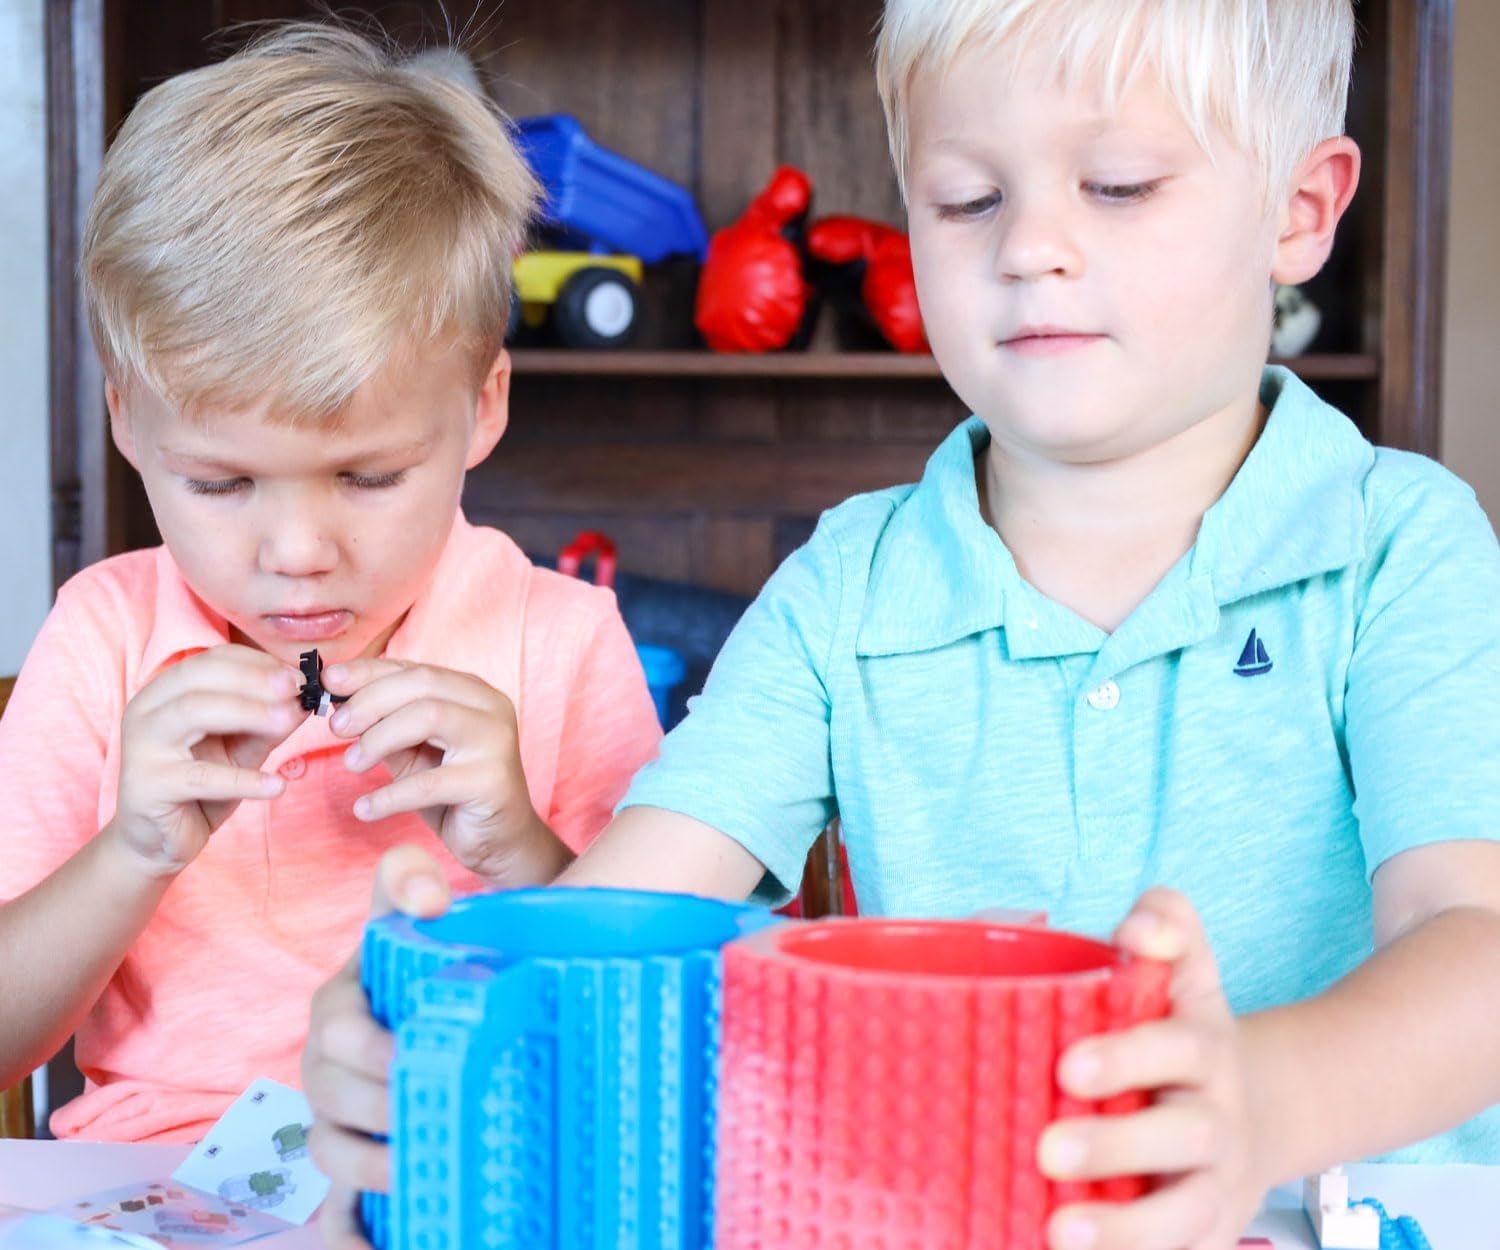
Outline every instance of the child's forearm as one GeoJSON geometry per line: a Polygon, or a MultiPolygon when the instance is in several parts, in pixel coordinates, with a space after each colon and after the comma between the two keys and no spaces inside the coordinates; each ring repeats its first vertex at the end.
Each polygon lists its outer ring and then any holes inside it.
{"type": "Polygon", "coordinates": [[[556,883],[565,886],[597,886],[692,894],[736,900],[747,898],[764,875],[765,868],[734,839],[691,817],[654,807],[633,806],[622,811],[556,883]]]}
{"type": "Polygon", "coordinates": [[[1343,1161],[1395,1149],[1449,1129],[1500,1099],[1500,1028],[1494,1008],[1494,987],[1500,984],[1500,913],[1479,907],[1457,907],[1434,916],[1377,951],[1368,961],[1321,996],[1254,1015],[1243,1020],[1251,1072],[1262,1109],[1262,1129],[1278,1184],[1343,1161]]]}
{"type": "Polygon", "coordinates": [[[534,815],[528,830],[516,840],[514,854],[495,872],[486,876],[491,885],[505,889],[549,885],[574,861],[574,854],[540,817],[534,815]]]}
{"type": "Polygon", "coordinates": [[[106,829],[33,890],[0,907],[0,1060],[0,1089],[14,1083],[45,1061],[62,1046],[95,1001],[155,911],[172,878],[155,877],[142,870],[106,829]]]}

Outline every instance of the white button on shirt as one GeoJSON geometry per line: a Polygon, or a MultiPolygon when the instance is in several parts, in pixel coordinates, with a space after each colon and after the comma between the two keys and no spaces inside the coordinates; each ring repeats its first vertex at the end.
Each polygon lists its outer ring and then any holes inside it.
{"type": "Polygon", "coordinates": [[[1120,701],[1120,691],[1116,681],[1108,680],[1086,695],[1089,705],[1097,710],[1104,711],[1112,710],[1118,706],[1120,701]]]}

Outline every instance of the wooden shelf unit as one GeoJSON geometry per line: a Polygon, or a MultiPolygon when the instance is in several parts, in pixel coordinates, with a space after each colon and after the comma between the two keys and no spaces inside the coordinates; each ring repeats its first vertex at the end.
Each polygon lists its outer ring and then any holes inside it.
{"type": "MultiPolygon", "coordinates": [[[[808,353],[736,358],[692,350],[691,297],[681,272],[648,289],[649,335],[640,350],[617,354],[517,350],[511,431],[493,458],[472,475],[465,498],[471,517],[505,527],[530,551],[553,551],[580,528],[606,528],[620,544],[624,569],[750,593],[806,534],[820,510],[853,493],[916,477],[932,447],[964,413],[927,359],[846,350],[826,310],[808,353]]],[[[405,43],[429,42],[446,28],[471,31],[471,51],[492,94],[511,115],[573,112],[599,142],[691,188],[711,230],[732,220],[780,162],[803,167],[816,187],[815,214],[850,212],[898,223],[902,218],[868,57],[880,0],[505,0],[377,0],[338,9],[369,14],[405,43]]],[[[1326,317],[1313,353],[1288,363],[1382,443],[1436,453],[1447,182],[1452,0],[1358,0],[1362,30],[1348,126],[1365,153],[1364,181],[1327,269],[1308,289],[1326,317]]],[[[213,0],[164,6],[149,0],[55,0],[47,6],[51,135],[55,570],[60,581],[85,562],[156,539],[142,491],[107,443],[101,384],[74,290],[79,225],[106,138],[141,92],[168,75],[207,62],[234,45],[237,23],[314,15],[316,0],[213,0]]]]}

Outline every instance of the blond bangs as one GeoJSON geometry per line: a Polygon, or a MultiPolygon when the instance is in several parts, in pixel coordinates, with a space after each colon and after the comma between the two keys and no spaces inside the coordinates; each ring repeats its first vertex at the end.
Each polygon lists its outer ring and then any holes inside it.
{"type": "Polygon", "coordinates": [[[908,98],[914,76],[941,74],[968,47],[1003,48],[1012,67],[1039,53],[1054,61],[1063,82],[1075,86],[1085,82],[1099,86],[1107,110],[1146,72],[1154,76],[1173,99],[1199,144],[1208,150],[1215,129],[1258,159],[1268,190],[1282,185],[1318,142],[1343,133],[1355,27],[1351,0],[887,0],[876,46],[877,83],[886,113],[892,155],[904,194],[908,159],[908,98]]]}
{"type": "Polygon", "coordinates": [[[450,340],[472,355],[476,385],[503,342],[509,307],[511,261],[523,244],[538,190],[496,110],[458,83],[403,65],[389,50],[342,28],[300,25],[283,29],[221,63],[171,79],[141,99],[107,156],[84,235],[83,277],[91,326],[107,373],[121,386],[140,380],[185,412],[260,403],[289,420],[325,421],[342,411],[356,390],[401,351],[450,340]]]}

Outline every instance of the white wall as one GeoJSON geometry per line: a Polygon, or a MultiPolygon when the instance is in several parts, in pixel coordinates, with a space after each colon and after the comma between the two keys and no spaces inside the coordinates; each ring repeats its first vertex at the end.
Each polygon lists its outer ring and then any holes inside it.
{"type": "Polygon", "coordinates": [[[46,167],[43,0],[0,0],[0,676],[16,673],[51,601],[48,430],[46,167]]]}
{"type": "Polygon", "coordinates": [[[1443,461],[1474,486],[1493,523],[1500,527],[1500,207],[1500,145],[1496,139],[1495,121],[1500,112],[1500,4],[1495,0],[1456,0],[1455,15],[1454,112],[1444,390],[1443,461]]]}

